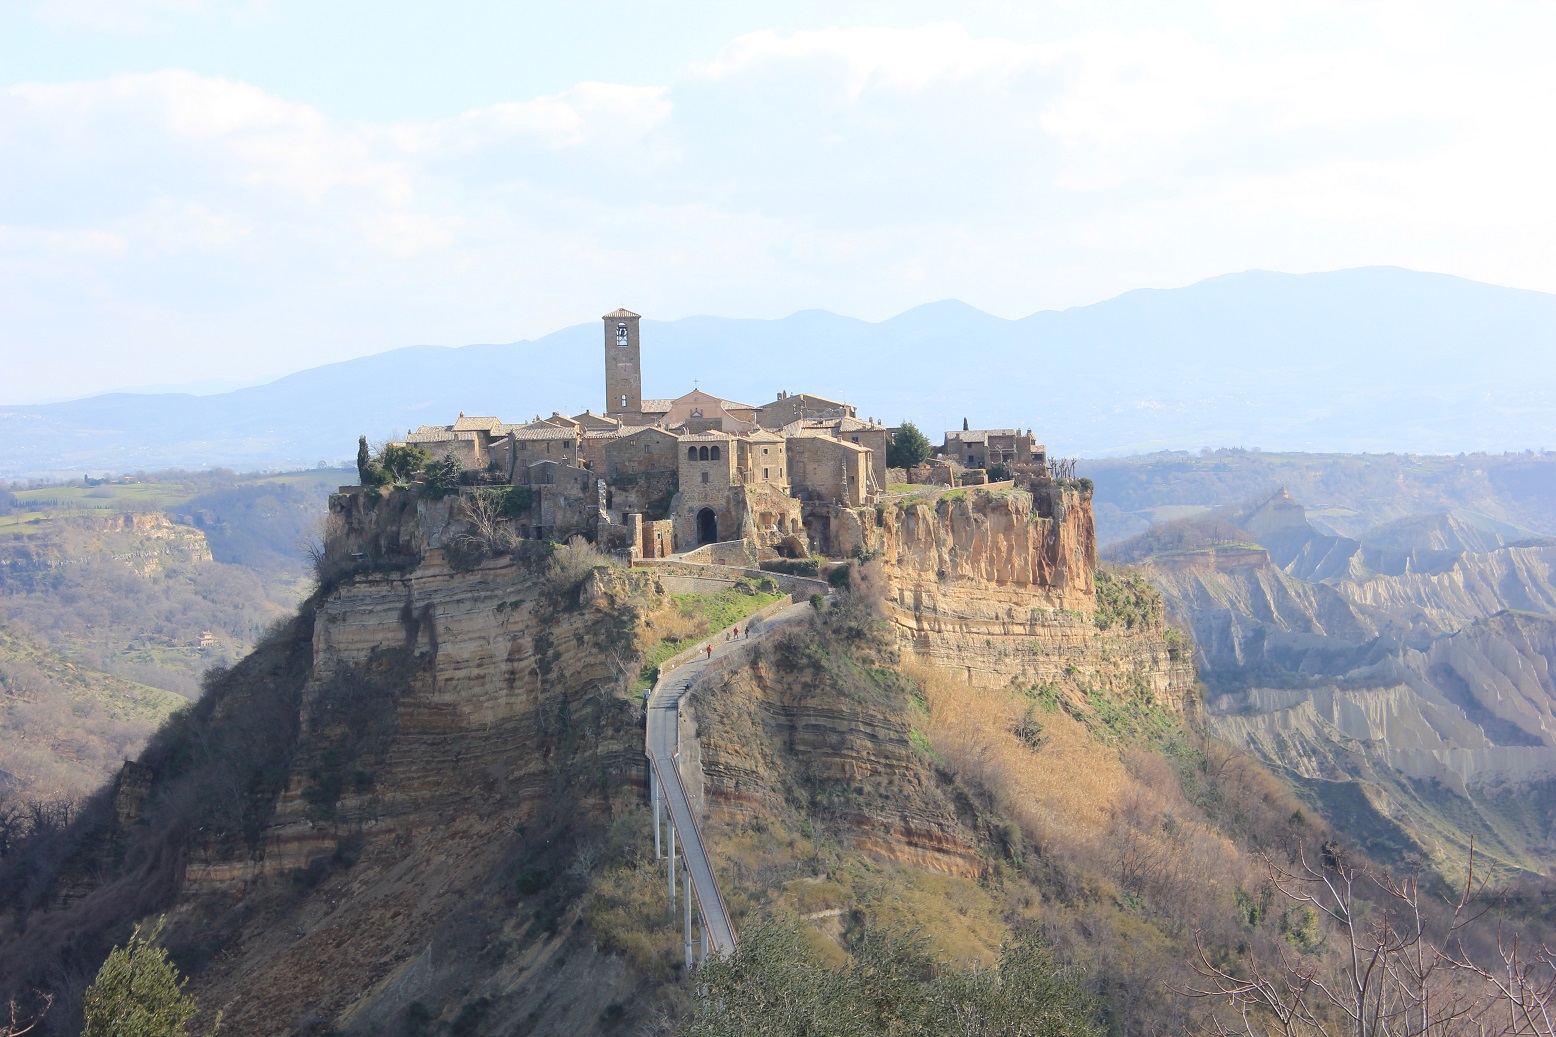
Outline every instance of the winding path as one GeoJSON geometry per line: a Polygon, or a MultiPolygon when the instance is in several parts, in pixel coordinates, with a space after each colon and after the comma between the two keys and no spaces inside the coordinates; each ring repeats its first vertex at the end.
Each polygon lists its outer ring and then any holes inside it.
{"type": "MultiPolygon", "coordinates": [[[[807,603],[797,603],[755,624],[751,637],[724,642],[722,630],[697,645],[699,656],[661,675],[651,691],[647,704],[646,749],[653,773],[652,779],[659,784],[682,852],[684,864],[709,940],[708,952],[724,955],[734,951],[737,939],[679,770],[678,720],[680,705],[710,663],[737,653],[803,614],[812,607],[807,603]],[[701,646],[713,645],[711,660],[701,646]]],[[[745,619],[735,625],[745,629],[745,619]]]]}

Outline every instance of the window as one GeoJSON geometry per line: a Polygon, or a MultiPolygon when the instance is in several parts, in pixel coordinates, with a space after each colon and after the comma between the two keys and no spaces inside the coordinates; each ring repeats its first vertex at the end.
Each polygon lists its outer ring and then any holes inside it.
{"type": "Polygon", "coordinates": [[[763,479],[765,480],[769,478],[769,469],[764,467],[762,471],[763,471],[763,479]]]}
{"type": "Polygon", "coordinates": [[[698,447],[698,460],[709,460],[709,450],[707,446],[698,447]]]}
{"type": "Polygon", "coordinates": [[[619,408],[625,411],[627,403],[627,396],[624,394],[622,394],[619,399],[619,408]]]}
{"type": "Polygon", "coordinates": [[[709,483],[709,474],[706,470],[701,473],[701,483],[709,483]]]}
{"type": "Polygon", "coordinates": [[[762,455],[767,455],[769,452],[769,448],[766,447],[762,448],[762,455]]]}
{"type": "Polygon", "coordinates": [[[626,322],[620,322],[616,327],[616,343],[619,347],[628,345],[628,330],[626,322]]]}
{"type": "Polygon", "coordinates": [[[697,448],[694,446],[688,446],[688,460],[697,461],[697,448]]]}
{"type": "Polygon", "coordinates": [[[720,460],[720,447],[716,445],[711,447],[711,460],[720,460]]]}
{"type": "Polygon", "coordinates": [[[859,436],[851,436],[851,441],[856,444],[860,442],[859,436]]]}

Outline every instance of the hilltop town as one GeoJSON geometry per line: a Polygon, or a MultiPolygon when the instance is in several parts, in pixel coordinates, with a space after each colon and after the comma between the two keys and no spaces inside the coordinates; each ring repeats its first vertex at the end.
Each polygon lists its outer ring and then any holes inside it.
{"type": "Polygon", "coordinates": [[[1048,482],[1061,473],[1027,429],[952,430],[914,466],[890,467],[892,442],[901,431],[873,418],[859,418],[855,406],[819,395],[781,391],[764,406],[735,402],[697,389],[672,399],[644,398],[639,315],[620,308],[603,316],[606,409],[569,416],[557,413],[515,425],[493,416],[460,415],[452,424],[416,428],[392,448],[416,448],[459,468],[459,485],[525,487],[520,504],[507,515],[524,538],[564,541],[578,535],[637,560],[700,551],[713,559],[801,557],[814,552],[842,555],[858,545],[839,515],[920,483],[949,487],[1013,480],[1026,484],[1048,482]]]}

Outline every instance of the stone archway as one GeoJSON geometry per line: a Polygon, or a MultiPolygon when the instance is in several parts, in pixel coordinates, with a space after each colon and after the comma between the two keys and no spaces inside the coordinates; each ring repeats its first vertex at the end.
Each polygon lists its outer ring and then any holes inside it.
{"type": "Polygon", "coordinates": [[[705,507],[697,513],[697,535],[699,544],[705,544],[718,542],[718,526],[716,514],[711,508],[705,507]]]}

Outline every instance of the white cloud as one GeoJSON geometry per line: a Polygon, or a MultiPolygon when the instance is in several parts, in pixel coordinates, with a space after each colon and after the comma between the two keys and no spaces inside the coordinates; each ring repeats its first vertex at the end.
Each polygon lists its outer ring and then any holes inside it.
{"type": "Polygon", "coordinates": [[[36,366],[11,365],[11,398],[52,395],[50,353],[118,345],[91,372],[101,385],[146,382],[141,355],[164,357],[205,377],[283,369],[413,342],[493,341],[540,333],[622,302],[659,317],[709,312],[771,316],[814,305],[879,318],[929,299],[955,297],[1009,316],[1248,267],[1311,269],[1389,262],[1556,290],[1556,262],[1544,247],[1556,226],[1548,185],[1556,162],[1556,132],[1545,115],[1556,96],[1556,69],[1539,52],[1550,17],[1538,9],[1503,5],[1471,19],[1447,8],[1377,4],[1231,6],[1194,24],[1097,24],[1051,35],[1001,39],[946,22],[908,29],[862,26],[740,36],[669,84],[582,83],[542,96],[491,103],[448,118],[353,124],[247,83],[175,70],[81,82],[12,85],[0,101],[0,347],[25,341],[36,366]]]}

